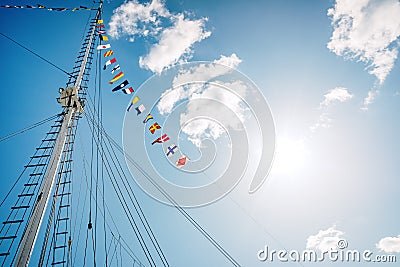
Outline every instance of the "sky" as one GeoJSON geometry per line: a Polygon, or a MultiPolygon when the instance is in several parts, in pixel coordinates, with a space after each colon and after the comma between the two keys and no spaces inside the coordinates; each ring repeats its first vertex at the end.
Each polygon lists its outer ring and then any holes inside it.
{"type": "MultiPolygon", "coordinates": [[[[116,58],[135,92],[133,96],[111,91],[109,68],[102,73],[103,123],[108,133],[146,169],[170,183],[185,187],[196,187],[219,179],[228,169],[240,174],[224,194],[209,199],[206,192],[203,202],[186,209],[242,266],[312,266],[321,263],[265,261],[258,260],[259,251],[268,246],[269,250],[299,250],[312,249],[318,252],[337,250],[337,242],[345,240],[350,250],[370,250],[375,255],[395,255],[400,262],[400,237],[398,205],[400,190],[398,158],[400,151],[398,115],[400,110],[400,63],[398,57],[400,46],[400,4],[397,0],[257,1],[105,1],[102,16],[116,58]],[[142,117],[125,110],[134,96],[138,96],[162,127],[172,137],[170,143],[152,146],[153,137],[144,126],[142,117]],[[175,169],[176,156],[169,159],[162,153],[171,143],[179,144],[180,151],[191,159],[184,171],[175,169]],[[250,194],[249,187],[259,165],[267,174],[265,182],[250,194]],[[204,171],[190,171],[202,158],[209,167],[204,171]],[[237,152],[243,153],[235,170],[229,166],[237,152]],[[189,121],[200,114],[215,118],[189,121]],[[274,158],[262,158],[264,152],[274,158]],[[181,87],[186,81],[191,86],[181,87]]],[[[56,101],[59,87],[64,87],[68,76],[1,36],[2,62],[0,66],[2,84],[0,137],[58,113],[61,109],[56,101]]],[[[81,42],[87,20],[95,12],[88,11],[62,12],[34,9],[0,9],[0,32],[11,37],[67,71],[71,71],[81,42]]],[[[130,180],[144,211],[171,266],[232,266],[221,254],[171,206],[164,204],[142,190],[140,176],[127,161],[122,161],[135,177],[130,180]]],[[[1,199],[5,196],[50,126],[45,125],[0,143],[1,199]]],[[[146,262],[109,183],[106,199],[110,209],[108,220],[126,239],[141,261],[146,262]]],[[[76,182],[87,193],[82,155],[90,153],[90,134],[86,122],[82,122],[78,134],[76,182]]],[[[42,5],[59,7],[92,6],[92,1],[41,1],[42,5]]],[[[120,253],[124,264],[113,259],[111,266],[133,265],[126,253],[120,253]]],[[[364,263],[326,262],[322,266],[360,266],[364,263]]],[[[2,221],[9,210],[12,201],[0,207],[2,221]]],[[[76,210],[86,221],[88,210],[80,205],[76,210]]],[[[186,188],[180,200],[183,204],[192,195],[186,188]]],[[[97,262],[102,262],[104,249],[98,247],[97,262]]],[[[395,266],[399,263],[369,263],[375,266],[395,266]]],[[[3,4],[20,5],[32,4],[26,0],[3,4]]],[[[22,183],[12,192],[15,200],[22,183]]],[[[109,236],[106,245],[114,242],[109,236]]]]}

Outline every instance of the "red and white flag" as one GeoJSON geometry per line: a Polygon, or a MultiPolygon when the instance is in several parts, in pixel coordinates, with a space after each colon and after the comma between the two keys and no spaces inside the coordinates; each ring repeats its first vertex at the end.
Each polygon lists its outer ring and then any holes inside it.
{"type": "Polygon", "coordinates": [[[183,167],[189,160],[184,154],[183,157],[179,158],[177,162],[176,161],[176,166],[179,168],[183,167]]]}
{"type": "Polygon", "coordinates": [[[168,134],[163,134],[163,135],[152,142],[152,146],[153,145],[156,143],[160,143],[167,142],[170,138],[166,135],[168,134]]]}
{"type": "Polygon", "coordinates": [[[107,61],[106,62],[103,68],[103,70],[107,70],[106,69],[107,66],[112,64],[116,62],[117,61],[116,58],[112,58],[114,59],[111,59],[107,61]]]}
{"type": "Polygon", "coordinates": [[[110,44],[106,44],[104,45],[99,45],[97,48],[97,50],[109,49],[111,46],[110,44]]]}
{"type": "Polygon", "coordinates": [[[123,90],[124,93],[126,94],[130,94],[134,92],[134,90],[131,86],[130,88],[124,89],[123,90]]]}

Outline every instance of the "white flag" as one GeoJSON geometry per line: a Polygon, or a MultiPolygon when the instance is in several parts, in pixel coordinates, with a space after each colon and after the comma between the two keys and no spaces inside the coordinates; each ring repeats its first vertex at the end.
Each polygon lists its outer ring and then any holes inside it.
{"type": "Polygon", "coordinates": [[[99,45],[97,48],[97,50],[109,49],[111,47],[110,44],[106,44],[104,45],[99,45]]]}

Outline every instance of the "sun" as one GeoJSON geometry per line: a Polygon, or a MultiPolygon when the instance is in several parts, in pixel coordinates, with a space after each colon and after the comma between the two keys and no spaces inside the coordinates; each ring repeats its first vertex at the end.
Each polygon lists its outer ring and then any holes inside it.
{"type": "Polygon", "coordinates": [[[287,137],[278,137],[277,139],[275,156],[271,171],[271,173],[278,174],[282,175],[293,174],[300,170],[304,167],[308,152],[306,151],[305,143],[303,139],[295,139],[287,137]]]}

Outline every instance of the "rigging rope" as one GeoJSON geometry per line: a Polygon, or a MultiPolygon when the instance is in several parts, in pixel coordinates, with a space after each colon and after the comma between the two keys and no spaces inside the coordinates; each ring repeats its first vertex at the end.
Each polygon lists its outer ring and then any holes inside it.
{"type": "Polygon", "coordinates": [[[62,114],[57,114],[55,115],[54,115],[41,121],[35,123],[31,125],[25,127],[19,130],[9,134],[0,138],[0,142],[2,142],[6,140],[16,136],[29,130],[33,129],[50,121],[51,121],[61,115],[62,114]]]}
{"type": "MultiPolygon", "coordinates": [[[[111,227],[107,221],[105,222],[107,227],[111,234],[111,241],[107,250],[109,253],[113,240],[116,239],[116,236],[121,236],[120,240],[122,241],[121,245],[123,249],[130,258],[135,262],[139,263],[140,266],[144,266],[139,259],[130,246],[121,235],[120,231],[111,213],[106,202],[103,211],[100,206],[96,204],[96,208],[100,210],[100,214],[105,221],[105,213],[107,212],[110,216],[107,218],[110,218],[112,223],[116,230],[116,234],[112,231],[111,227]]],[[[84,151],[85,151],[84,147],[83,142],[81,142],[83,158],[83,170],[84,168],[83,176],[85,179],[87,188],[89,188],[89,179],[87,175],[86,169],[85,165],[89,165],[86,159],[84,151]]],[[[86,195],[89,190],[85,190],[85,194],[84,199],[86,199],[86,195]]],[[[82,211],[84,211],[86,202],[87,201],[83,201],[84,206],[82,211]]],[[[82,223],[83,216],[77,216],[81,218],[81,225],[82,223]]],[[[74,228],[75,230],[77,222],[76,220],[74,228]]],[[[79,247],[75,247],[76,252],[79,247]]],[[[79,234],[78,238],[77,245],[79,242],[79,234]]],[[[81,191],[79,188],[79,197],[81,191]]],[[[88,196],[94,198],[93,194],[92,196],[88,196]]],[[[97,190],[101,190],[98,187],[97,190]]],[[[78,205],[79,203],[82,201],[78,201],[78,205]]],[[[74,230],[71,232],[76,232],[74,230]]],[[[76,258],[77,253],[75,253],[76,258]]],[[[75,258],[74,260],[73,264],[75,262],[75,258]]],[[[104,196],[101,197],[104,198],[104,196]]],[[[74,264],[71,265],[74,266],[74,264]]]]}
{"type": "MultiPolygon", "coordinates": [[[[0,138],[0,142],[4,141],[17,135],[34,128],[39,126],[60,116],[62,114],[58,114],[41,121],[34,124],[26,127],[20,130],[10,134],[2,138],[0,138]]],[[[10,195],[12,191],[15,187],[23,175],[24,172],[26,168],[24,170],[15,181],[13,185],[11,187],[6,195],[3,199],[0,204],[0,208],[1,207],[10,195]]]]}
{"type": "MultiPolygon", "coordinates": [[[[151,265],[155,265],[154,260],[145,242],[137,224],[133,216],[126,200],[123,196],[122,191],[118,183],[115,175],[112,171],[111,162],[116,163],[113,162],[113,158],[107,158],[107,154],[105,152],[103,146],[100,152],[102,161],[106,163],[105,165],[107,173],[111,179],[110,180],[125,213],[126,214],[130,224],[132,227],[141,247],[144,252],[147,259],[151,265]]],[[[94,119],[89,117],[86,112],[84,113],[88,120],[89,127],[93,135],[95,135],[96,128],[91,128],[92,124],[95,125],[94,119]]]]}
{"type": "MultiPolygon", "coordinates": [[[[169,266],[166,258],[157,240],[135,195],[130,185],[129,181],[115,152],[111,144],[109,144],[110,148],[109,149],[106,142],[104,143],[108,153],[109,157],[107,163],[111,161],[116,169],[121,180],[124,188],[128,194],[129,198],[132,203],[139,218],[154,247],[164,266],[169,266]],[[110,149],[114,153],[111,155],[110,149]],[[119,165],[117,167],[116,161],[119,165]],[[122,179],[124,176],[125,180],[122,179]]],[[[98,130],[101,135],[103,140],[104,130],[101,130],[102,126],[102,123],[95,120],[97,114],[93,99],[91,97],[89,93],[88,95],[89,99],[94,108],[92,112],[89,108],[84,115],[88,118],[89,128],[90,126],[92,131],[98,130]]],[[[151,253],[148,250],[146,245],[140,232],[138,232],[140,239],[144,246],[152,261],[151,253]]],[[[116,187],[114,189],[117,187],[122,197],[122,192],[119,185],[113,172],[111,171],[112,174],[116,183],[116,187]]],[[[101,143],[101,150],[107,160],[107,155],[104,150],[103,144],[101,143]]],[[[126,205],[128,209],[128,206],[124,198],[123,197],[124,203],[121,202],[122,205],[126,205]]],[[[112,169],[109,164],[110,171],[112,169]]],[[[129,216],[127,213],[128,218],[129,220],[129,216]]],[[[136,227],[136,223],[134,222],[134,223],[136,227]]]]}
{"type": "MultiPolygon", "coordinates": [[[[104,135],[110,144],[116,147],[122,154],[126,156],[127,160],[131,162],[135,167],[139,171],[161,192],[173,205],[200,233],[215,246],[217,250],[235,266],[241,266],[222,246],[192,217],[188,214],[186,210],[179,205],[168,193],[151,178],[145,170],[141,168],[139,164],[128,154],[124,151],[122,147],[106,133],[104,127],[103,129],[102,124],[100,127],[104,135]]],[[[86,114],[85,112],[86,117],[88,117],[86,114]]]]}
{"type": "MultiPolygon", "coordinates": [[[[207,231],[176,202],[171,196],[150,177],[145,170],[143,170],[137,162],[119,146],[119,144],[109,136],[106,132],[102,124],[99,127],[111,146],[115,146],[122,154],[126,156],[129,161],[134,164],[135,167],[155,186],[173,205],[201,234],[214,245],[219,252],[224,256],[235,266],[240,266],[240,264],[210,235],[207,231]]],[[[85,112],[85,115],[90,122],[94,124],[96,123],[92,116],[90,117],[85,112]]],[[[110,158],[113,160],[113,157],[110,158]]]]}
{"type": "Polygon", "coordinates": [[[72,77],[72,75],[66,71],[56,65],[50,61],[43,57],[38,54],[20,43],[8,36],[0,32],[0,36],[1,35],[13,42],[24,49],[36,56],[42,60],[56,68],[61,71],[68,75],[68,76],[72,77]]]}

